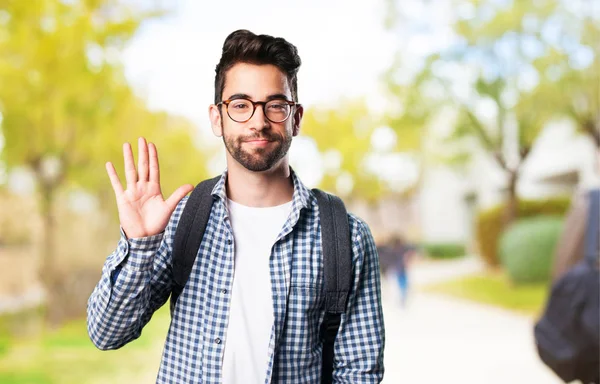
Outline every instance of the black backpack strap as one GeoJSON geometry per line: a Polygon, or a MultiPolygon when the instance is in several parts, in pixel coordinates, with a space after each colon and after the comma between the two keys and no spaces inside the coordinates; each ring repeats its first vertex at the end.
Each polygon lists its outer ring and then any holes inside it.
{"type": "Polygon", "coordinates": [[[589,204],[585,237],[585,245],[584,249],[585,253],[585,260],[594,267],[598,265],[598,261],[600,256],[600,189],[593,189],[588,193],[589,204]]]}
{"type": "Polygon", "coordinates": [[[188,279],[195,261],[205,230],[209,217],[212,208],[213,200],[211,193],[221,176],[206,180],[199,183],[192,192],[186,204],[182,213],[175,233],[172,254],[172,264],[173,284],[170,307],[172,314],[175,307],[176,302],[184,287],[188,279]]]}
{"type": "Polygon", "coordinates": [[[321,328],[321,337],[323,341],[322,383],[331,383],[333,370],[335,341],[340,324],[341,314],[345,311],[352,282],[352,255],[350,233],[347,212],[342,199],[313,188],[319,206],[321,229],[324,272],[325,315],[321,328]]]}

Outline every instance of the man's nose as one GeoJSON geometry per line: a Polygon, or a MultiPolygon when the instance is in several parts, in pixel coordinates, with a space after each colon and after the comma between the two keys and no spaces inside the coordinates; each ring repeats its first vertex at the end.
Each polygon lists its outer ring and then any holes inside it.
{"type": "Polygon", "coordinates": [[[265,110],[265,104],[256,105],[254,113],[250,121],[252,129],[261,130],[268,127],[270,123],[266,117],[265,110]]]}

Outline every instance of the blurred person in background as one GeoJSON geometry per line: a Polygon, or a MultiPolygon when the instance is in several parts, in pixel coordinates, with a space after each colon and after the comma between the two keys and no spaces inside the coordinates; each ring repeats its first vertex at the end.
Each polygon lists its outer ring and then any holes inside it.
{"type": "MultiPolygon", "coordinates": [[[[295,46],[283,39],[241,30],[231,33],[224,42],[221,60],[216,68],[214,104],[208,108],[214,135],[222,137],[226,150],[227,168],[212,191],[213,202],[206,230],[190,276],[174,307],[157,379],[158,383],[210,383],[321,382],[323,343],[319,334],[325,301],[321,291],[323,272],[319,214],[315,194],[303,184],[289,166],[288,151],[294,136],[298,135],[303,112],[297,96],[297,72],[301,63],[295,46]]],[[[160,190],[157,148],[140,137],[137,171],[130,144],[123,145],[127,190],[123,188],[113,165],[107,162],[107,171],[116,195],[122,235],[115,252],[106,259],[100,280],[88,301],[88,332],[96,347],[105,350],[118,348],[139,337],[154,312],[168,300],[174,287],[172,257],[174,235],[192,185],[181,186],[165,201],[160,190]]],[[[349,214],[352,263],[352,285],[335,340],[332,382],[377,383],[383,379],[384,333],[378,255],[369,227],[354,215],[349,214]]]]}
{"type": "Polygon", "coordinates": [[[410,285],[408,271],[410,265],[417,254],[416,248],[412,245],[406,242],[402,236],[398,235],[394,235],[391,240],[388,250],[391,267],[392,272],[395,280],[398,285],[398,291],[400,294],[400,304],[402,308],[406,307],[408,299],[410,285]]]}
{"type": "Polygon", "coordinates": [[[597,156],[596,169],[596,186],[591,189],[583,189],[577,190],[573,197],[571,205],[565,217],[564,228],[556,247],[552,278],[555,283],[566,272],[583,259],[584,255],[584,241],[589,214],[594,214],[591,210],[590,199],[593,194],[593,190],[600,190],[600,152],[597,156]]]}
{"type": "MultiPolygon", "coordinates": [[[[572,206],[567,215],[563,231],[557,247],[552,286],[543,314],[534,327],[535,339],[540,359],[567,383],[577,380],[585,384],[600,384],[600,187],[597,185],[588,191],[580,192],[575,196],[572,206]]],[[[598,153],[597,174],[600,177],[600,153],[598,153]]]]}

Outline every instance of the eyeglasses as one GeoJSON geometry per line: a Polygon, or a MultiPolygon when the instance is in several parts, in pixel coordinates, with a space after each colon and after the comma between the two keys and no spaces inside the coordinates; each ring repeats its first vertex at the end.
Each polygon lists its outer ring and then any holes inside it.
{"type": "Polygon", "coordinates": [[[253,117],[257,105],[262,105],[265,116],[268,120],[274,123],[280,123],[286,121],[291,114],[293,106],[301,105],[295,102],[282,99],[277,99],[266,101],[253,101],[243,98],[225,100],[217,104],[217,106],[224,105],[226,106],[228,116],[235,122],[242,123],[249,121],[253,117]]]}

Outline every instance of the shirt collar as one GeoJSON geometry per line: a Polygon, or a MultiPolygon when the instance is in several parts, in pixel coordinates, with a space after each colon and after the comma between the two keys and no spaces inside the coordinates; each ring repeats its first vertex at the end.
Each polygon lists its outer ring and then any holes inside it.
{"type": "MultiPolygon", "coordinates": [[[[313,203],[311,198],[312,194],[310,190],[305,186],[291,167],[290,166],[291,176],[293,181],[294,189],[292,200],[292,212],[298,212],[303,208],[309,208],[313,203]]],[[[211,194],[220,199],[225,203],[227,202],[226,187],[227,169],[222,173],[221,177],[213,189],[211,194]]]]}

